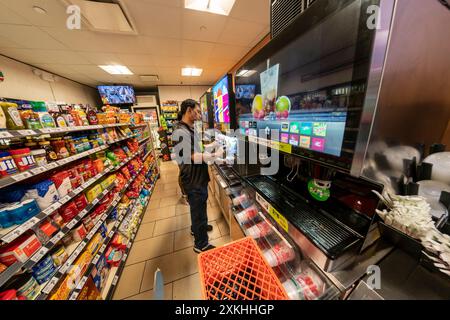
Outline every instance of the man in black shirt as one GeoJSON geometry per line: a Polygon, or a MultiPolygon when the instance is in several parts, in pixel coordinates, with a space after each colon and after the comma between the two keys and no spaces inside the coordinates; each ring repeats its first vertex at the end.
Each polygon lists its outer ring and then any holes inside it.
{"type": "Polygon", "coordinates": [[[209,242],[207,231],[212,229],[208,225],[207,209],[208,191],[209,175],[207,163],[224,160],[217,160],[222,158],[223,151],[215,154],[210,154],[205,152],[205,147],[199,134],[194,129],[194,123],[201,120],[201,109],[199,104],[193,100],[185,100],[181,106],[181,114],[182,118],[176,127],[173,136],[175,155],[174,157],[180,168],[180,180],[187,195],[191,213],[192,232],[195,238],[194,252],[199,253],[204,252],[215,248],[209,242]]]}

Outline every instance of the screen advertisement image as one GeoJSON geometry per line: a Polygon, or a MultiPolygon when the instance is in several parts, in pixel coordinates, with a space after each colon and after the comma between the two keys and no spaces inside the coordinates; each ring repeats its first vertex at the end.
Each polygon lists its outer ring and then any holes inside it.
{"type": "Polygon", "coordinates": [[[98,88],[103,104],[105,105],[109,104],[114,105],[128,104],[132,104],[136,103],[136,99],[135,95],[134,88],[130,86],[99,86],[98,88]]]}
{"type": "Polygon", "coordinates": [[[202,115],[202,121],[203,123],[207,123],[209,122],[208,113],[208,95],[206,94],[200,98],[200,103],[202,115]]]}
{"type": "Polygon", "coordinates": [[[223,79],[216,84],[213,88],[214,111],[215,115],[215,123],[229,124],[231,122],[230,111],[230,97],[228,77],[224,77],[223,79]]]}

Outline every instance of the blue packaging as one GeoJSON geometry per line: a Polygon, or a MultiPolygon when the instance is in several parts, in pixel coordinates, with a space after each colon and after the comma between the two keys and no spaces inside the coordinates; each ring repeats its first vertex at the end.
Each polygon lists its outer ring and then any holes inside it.
{"type": "Polygon", "coordinates": [[[16,186],[10,187],[6,189],[2,192],[0,194],[0,202],[3,203],[13,203],[20,202],[21,200],[25,195],[26,191],[26,187],[24,186],[20,186],[16,186]]]}
{"type": "Polygon", "coordinates": [[[24,206],[20,203],[15,203],[17,204],[10,205],[7,209],[7,213],[10,220],[13,224],[19,224],[23,223],[24,218],[26,215],[26,210],[24,206]]]}
{"type": "Polygon", "coordinates": [[[99,230],[102,237],[102,238],[106,238],[107,237],[107,233],[108,231],[107,227],[105,223],[103,223],[100,228],[100,230],[99,230]]]}
{"type": "Polygon", "coordinates": [[[10,219],[14,222],[12,223],[19,225],[27,221],[31,218],[38,214],[40,210],[37,204],[36,200],[32,199],[24,201],[16,206],[13,206],[14,209],[9,210],[10,219]]]}
{"type": "Polygon", "coordinates": [[[2,208],[0,208],[0,227],[3,228],[8,228],[14,225],[9,216],[8,208],[6,207],[2,208]]]}

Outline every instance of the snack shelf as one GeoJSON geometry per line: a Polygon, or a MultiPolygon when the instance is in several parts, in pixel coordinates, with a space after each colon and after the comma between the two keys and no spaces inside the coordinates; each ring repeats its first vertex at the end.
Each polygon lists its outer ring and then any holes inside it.
{"type": "Polygon", "coordinates": [[[49,134],[61,134],[77,132],[95,130],[117,127],[121,127],[128,126],[132,128],[136,128],[141,127],[147,124],[143,124],[135,125],[123,123],[117,124],[98,125],[82,126],[62,128],[51,128],[28,130],[6,130],[0,131],[0,139],[22,138],[42,135],[49,134]]]}
{"type": "Polygon", "coordinates": [[[123,220],[128,213],[131,212],[131,208],[134,206],[134,202],[125,212],[126,213],[122,213],[117,220],[113,225],[111,229],[108,228],[108,235],[104,240],[102,245],[97,253],[90,263],[88,267],[81,280],[77,286],[69,295],[69,300],[77,300],[77,299],[86,283],[93,269],[98,262],[100,258],[105,252],[110,242],[113,238],[123,220]]]}
{"type": "MultiPolygon", "coordinates": [[[[38,298],[39,301],[45,299],[48,295],[55,287],[58,283],[61,278],[68,270],[72,265],[73,262],[78,256],[81,253],[82,249],[77,254],[71,262],[70,257],[64,265],[65,266],[70,262],[66,270],[61,274],[59,269],[49,282],[47,286],[43,288],[42,293],[38,298]],[[58,280],[55,279],[58,278],[58,280]]],[[[130,186],[143,170],[144,166],[143,165],[138,172],[124,187],[120,193],[112,203],[110,209],[107,211],[109,212],[107,216],[104,220],[105,220],[116,206],[125,193],[129,186],[130,186]]],[[[84,248],[90,240],[89,238],[86,243],[83,247],[84,248]]],[[[92,238],[93,234],[91,237],[92,238]]]]}
{"type": "MultiPolygon", "coordinates": [[[[132,235],[128,242],[126,251],[122,258],[119,266],[117,267],[111,268],[105,287],[102,292],[101,295],[104,300],[111,300],[113,296],[118,283],[118,281],[125,267],[128,256],[131,250],[138,232],[139,232],[143,218],[151,199],[155,185],[159,175],[159,173],[152,182],[152,189],[148,197],[147,202],[144,207],[142,214],[138,222],[138,227],[132,235]]],[[[149,172],[149,173],[154,171],[154,165],[149,172]]]]}
{"type": "Polygon", "coordinates": [[[112,212],[119,201],[119,197],[116,197],[108,211],[103,214],[100,219],[95,226],[83,240],[77,244],[76,248],[70,255],[67,261],[60,267],[57,270],[49,282],[45,285],[41,291],[41,293],[36,300],[45,300],[48,296],[53,290],[66,273],[72,268],[75,261],[82,252],[112,212]]]}
{"type": "Polygon", "coordinates": [[[0,241],[5,243],[9,243],[13,241],[29,230],[33,228],[47,218],[54,212],[62,206],[74,198],[86,189],[109,173],[114,172],[118,170],[125,165],[130,161],[136,157],[141,151],[138,151],[131,156],[126,159],[116,167],[112,167],[106,168],[103,172],[92,178],[88,181],[78,188],[74,190],[64,197],[32,218],[22,224],[23,225],[16,226],[0,231],[0,237],[0,241]],[[2,232],[8,232],[2,236],[1,234],[2,232]]]}
{"type": "Polygon", "coordinates": [[[50,239],[46,245],[42,247],[29,259],[25,262],[17,262],[10,266],[5,271],[0,274],[0,287],[2,286],[10,279],[22,269],[27,270],[31,269],[34,266],[54,247],[64,236],[70,232],[72,228],[86,216],[114,187],[115,182],[106,189],[96,198],[83,210],[73,219],[68,223],[54,236],[50,239]]]}
{"type": "Polygon", "coordinates": [[[151,136],[144,138],[138,141],[139,143],[140,144],[141,144],[151,138],[149,137],[151,136]]]}
{"type": "Polygon", "coordinates": [[[102,146],[81,153],[76,155],[47,164],[48,165],[38,167],[27,171],[0,179],[0,189],[7,187],[14,184],[28,179],[37,175],[39,175],[64,166],[70,163],[78,160],[88,156],[95,153],[106,150],[109,146],[135,137],[135,135],[119,139],[109,142],[102,146]]]}

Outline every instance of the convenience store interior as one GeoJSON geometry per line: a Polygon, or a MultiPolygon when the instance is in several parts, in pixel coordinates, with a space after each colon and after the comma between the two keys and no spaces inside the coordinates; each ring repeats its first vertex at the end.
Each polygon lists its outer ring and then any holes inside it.
{"type": "Polygon", "coordinates": [[[450,89],[450,42],[442,40],[442,30],[450,29],[450,3],[436,0],[53,0],[0,0],[0,300],[450,300],[450,89]],[[191,209],[181,190],[173,137],[183,101],[196,100],[199,112],[191,127],[200,130],[204,146],[215,142],[225,150],[218,161],[207,165],[209,175],[207,209],[209,243],[217,248],[197,254],[191,229],[191,209]]]}

